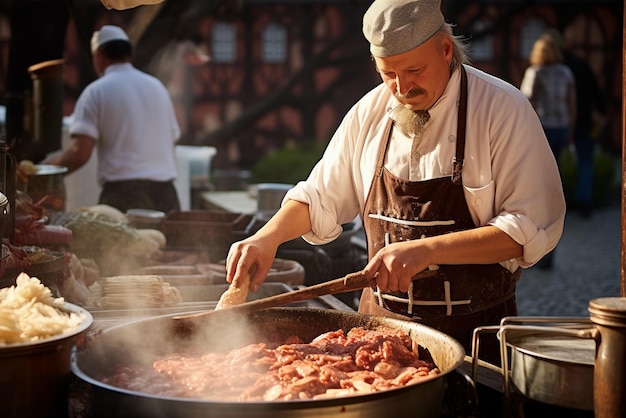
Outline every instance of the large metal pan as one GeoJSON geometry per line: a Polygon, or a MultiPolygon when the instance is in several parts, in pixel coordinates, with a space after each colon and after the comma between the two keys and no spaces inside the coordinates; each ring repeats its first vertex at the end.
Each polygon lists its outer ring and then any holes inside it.
{"type": "Polygon", "coordinates": [[[143,320],[108,329],[73,354],[71,371],[89,386],[88,395],[89,417],[198,417],[211,418],[253,417],[272,418],[325,416],[326,417],[359,418],[389,416],[418,417],[440,417],[445,410],[444,405],[449,403],[447,387],[463,381],[467,386],[459,404],[472,405],[473,385],[468,375],[463,376],[457,369],[464,361],[465,351],[456,340],[434,329],[412,322],[362,315],[357,313],[319,309],[286,307],[268,309],[244,315],[239,314],[226,321],[222,315],[201,317],[190,327],[188,322],[173,321],[170,315],[143,320]],[[151,361],[154,357],[176,352],[201,345],[205,350],[224,350],[254,342],[254,334],[279,333],[282,338],[296,334],[306,342],[325,332],[340,329],[345,331],[358,326],[374,329],[383,325],[404,330],[419,344],[421,357],[431,356],[442,373],[415,384],[396,389],[356,396],[319,400],[264,402],[232,402],[204,401],[156,396],[140,392],[125,390],[103,383],[102,379],[119,360],[142,363],[151,361]]]}

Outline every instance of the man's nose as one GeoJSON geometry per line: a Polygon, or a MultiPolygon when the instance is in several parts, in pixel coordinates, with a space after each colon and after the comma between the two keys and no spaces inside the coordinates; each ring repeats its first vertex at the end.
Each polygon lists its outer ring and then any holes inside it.
{"type": "Polygon", "coordinates": [[[407,79],[400,76],[401,75],[396,75],[396,81],[395,79],[396,87],[396,91],[398,95],[405,96],[411,89],[410,84],[407,79]]]}

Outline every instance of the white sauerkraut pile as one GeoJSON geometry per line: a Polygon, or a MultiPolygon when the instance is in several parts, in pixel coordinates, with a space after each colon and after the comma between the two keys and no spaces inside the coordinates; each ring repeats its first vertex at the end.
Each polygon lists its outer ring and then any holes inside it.
{"type": "Polygon", "coordinates": [[[73,331],[78,328],[85,319],[85,315],[75,312],[69,312],[64,309],[64,299],[53,297],[51,290],[42,284],[40,280],[25,273],[21,273],[16,280],[16,285],[0,289],[0,346],[28,342],[33,342],[53,336],[73,331]]]}

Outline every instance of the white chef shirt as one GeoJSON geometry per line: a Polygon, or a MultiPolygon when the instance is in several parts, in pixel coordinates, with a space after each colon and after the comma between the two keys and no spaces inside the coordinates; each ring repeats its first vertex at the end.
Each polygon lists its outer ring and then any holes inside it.
{"type": "Polygon", "coordinates": [[[98,182],[141,179],[159,181],[173,180],[176,176],[175,143],[180,136],[180,130],[168,91],[157,78],[138,70],[129,63],[109,65],[106,69],[104,75],[87,86],[81,94],[75,106],[73,118],[70,128],[70,135],[83,134],[95,139],[98,152],[98,182]]]}
{"type": "MultiPolygon", "coordinates": [[[[468,106],[466,132],[465,158],[462,175],[465,198],[476,226],[495,225],[524,247],[523,258],[501,263],[511,271],[530,266],[555,247],[562,233],[565,214],[565,203],[559,171],[536,113],[525,96],[514,86],[472,67],[466,66],[468,78],[468,106]]],[[[390,117],[389,112],[398,104],[387,87],[383,83],[369,92],[350,109],[333,136],[322,158],[314,168],[306,181],[299,183],[284,197],[309,204],[313,231],[305,235],[304,239],[313,244],[325,244],[338,237],[342,231],[341,225],[361,215],[374,174],[377,154],[390,117]]],[[[455,70],[442,96],[430,110],[431,119],[418,144],[394,128],[385,165],[394,175],[414,181],[450,176],[456,145],[458,107],[460,88],[460,72],[455,70]]]]}

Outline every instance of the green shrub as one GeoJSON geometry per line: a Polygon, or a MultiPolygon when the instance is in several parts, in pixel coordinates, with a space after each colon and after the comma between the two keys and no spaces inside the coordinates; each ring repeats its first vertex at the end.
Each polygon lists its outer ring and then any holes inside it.
{"type": "Polygon", "coordinates": [[[278,183],[295,184],[299,181],[305,180],[314,166],[321,157],[325,147],[311,142],[306,142],[286,146],[265,156],[252,168],[249,182],[253,184],[258,183],[278,183]]]}

